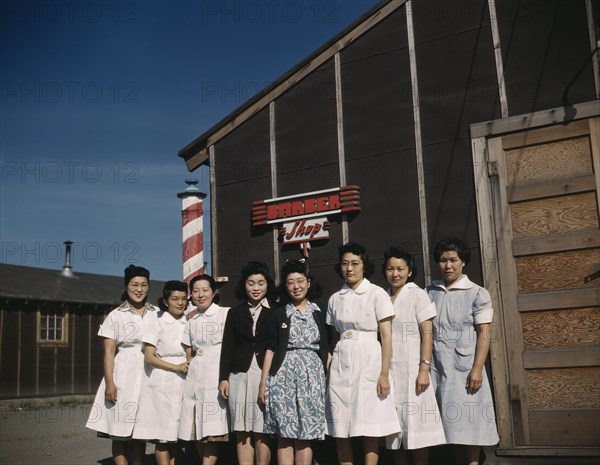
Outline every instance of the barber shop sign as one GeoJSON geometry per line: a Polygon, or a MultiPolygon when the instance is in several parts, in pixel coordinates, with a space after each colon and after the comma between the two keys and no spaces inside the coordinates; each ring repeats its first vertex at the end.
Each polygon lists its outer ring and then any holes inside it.
{"type": "Polygon", "coordinates": [[[279,238],[283,245],[299,243],[304,256],[307,257],[311,242],[329,239],[330,217],[360,211],[360,186],[345,186],[341,187],[277,198],[255,201],[252,208],[252,226],[256,227],[279,224],[279,238]]]}

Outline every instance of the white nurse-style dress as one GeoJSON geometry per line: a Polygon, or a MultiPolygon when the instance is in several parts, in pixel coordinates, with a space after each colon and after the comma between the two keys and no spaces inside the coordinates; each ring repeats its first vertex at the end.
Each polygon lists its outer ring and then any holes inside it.
{"type": "Polygon", "coordinates": [[[114,362],[113,378],[117,389],[117,402],[112,404],[105,400],[105,378],[103,378],[98,390],[85,427],[110,436],[126,438],[131,436],[136,422],[141,382],[144,369],[144,356],[142,350],[143,320],[156,318],[157,308],[146,302],[142,316],[125,302],[110,312],[100,327],[98,336],[115,340],[117,347],[117,351],[114,362]]]}
{"type": "Polygon", "coordinates": [[[219,380],[219,367],[224,327],[229,308],[221,307],[213,303],[205,312],[201,312],[196,309],[187,315],[188,319],[183,336],[183,344],[191,348],[195,354],[189,368],[183,392],[183,400],[180,418],[178,437],[184,440],[200,440],[209,436],[221,436],[229,433],[227,413],[227,401],[221,397],[218,390],[219,380]]]}
{"type": "Polygon", "coordinates": [[[393,321],[393,351],[391,367],[391,375],[394,381],[395,394],[394,398],[402,430],[400,434],[391,435],[386,438],[386,444],[389,449],[399,449],[401,445],[406,449],[417,449],[446,443],[440,414],[432,384],[418,396],[416,392],[416,380],[419,373],[421,358],[421,337],[419,327],[421,323],[435,317],[436,313],[435,304],[431,302],[426,292],[413,282],[408,282],[401,289],[393,303],[396,315],[393,321]]]}
{"type": "Polygon", "coordinates": [[[396,315],[389,296],[382,288],[364,279],[354,291],[346,284],[330,298],[326,318],[326,323],[335,327],[340,334],[340,340],[337,344],[332,357],[326,399],[327,434],[334,437],[344,438],[360,436],[380,437],[400,432],[400,424],[395,410],[393,381],[390,376],[391,394],[385,397],[377,395],[377,383],[381,369],[381,346],[377,338],[379,321],[396,315]]]}
{"type": "Polygon", "coordinates": [[[427,289],[429,297],[436,304],[437,316],[433,322],[433,363],[431,377],[440,409],[447,443],[469,445],[496,445],[499,440],[496,427],[494,409],[491,390],[485,367],[483,369],[483,382],[481,387],[475,394],[469,394],[466,389],[468,375],[473,365],[477,340],[476,325],[492,322],[493,310],[489,292],[469,280],[467,275],[462,275],[450,288],[446,288],[443,280],[433,282],[427,289]]]}
{"type": "MultiPolygon", "coordinates": [[[[137,422],[133,432],[133,439],[165,441],[170,442],[177,441],[179,418],[181,408],[183,388],[185,380],[185,373],[176,373],[146,364],[141,389],[137,422]]],[[[186,355],[182,345],[182,339],[186,324],[186,318],[175,319],[168,311],[160,311],[157,318],[145,321],[143,342],[156,347],[156,356],[164,361],[177,365],[186,361],[186,355]]]]}

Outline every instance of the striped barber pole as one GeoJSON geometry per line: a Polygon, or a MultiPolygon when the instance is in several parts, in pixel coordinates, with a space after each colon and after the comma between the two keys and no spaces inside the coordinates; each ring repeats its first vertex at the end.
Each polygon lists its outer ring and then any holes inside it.
{"type": "Polygon", "coordinates": [[[187,188],[177,194],[182,200],[183,257],[183,279],[187,284],[194,277],[204,273],[203,236],[203,211],[202,202],[206,195],[197,188],[198,180],[186,180],[187,188]]]}

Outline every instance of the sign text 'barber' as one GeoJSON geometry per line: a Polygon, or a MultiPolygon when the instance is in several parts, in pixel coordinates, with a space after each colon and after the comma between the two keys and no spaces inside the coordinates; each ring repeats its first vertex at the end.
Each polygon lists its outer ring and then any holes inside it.
{"type": "Polygon", "coordinates": [[[328,219],[334,215],[360,211],[360,186],[344,186],[342,187],[258,201],[253,202],[252,213],[252,226],[257,227],[272,224],[281,224],[279,228],[280,239],[283,244],[301,243],[306,256],[308,248],[308,243],[312,241],[328,239],[330,223],[328,219]]]}

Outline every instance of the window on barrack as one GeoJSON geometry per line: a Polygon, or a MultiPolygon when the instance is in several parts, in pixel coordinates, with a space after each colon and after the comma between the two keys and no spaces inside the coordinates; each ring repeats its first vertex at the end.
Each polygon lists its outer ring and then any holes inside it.
{"type": "Polygon", "coordinates": [[[39,313],[39,322],[38,326],[39,330],[38,335],[38,342],[43,343],[67,343],[66,324],[66,317],[65,310],[59,304],[43,304],[39,313]]]}

